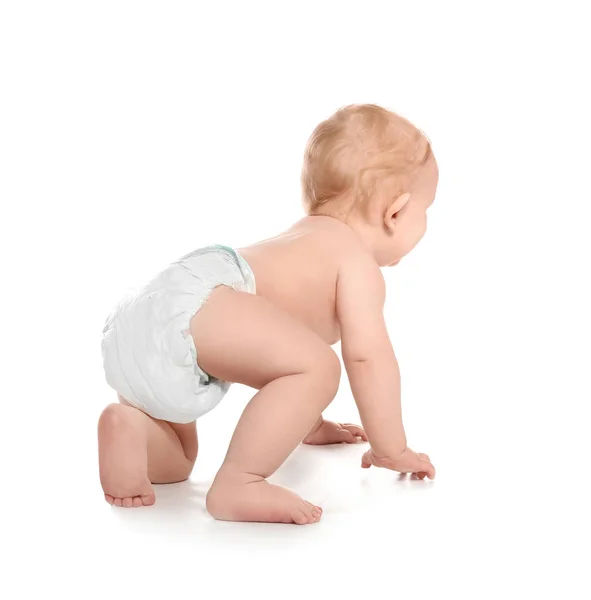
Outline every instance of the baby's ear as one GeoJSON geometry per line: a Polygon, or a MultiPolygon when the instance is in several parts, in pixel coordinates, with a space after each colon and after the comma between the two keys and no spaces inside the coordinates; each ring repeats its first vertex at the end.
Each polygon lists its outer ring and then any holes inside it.
{"type": "Polygon", "coordinates": [[[396,226],[396,218],[399,212],[406,206],[409,201],[411,197],[411,193],[404,193],[393,200],[387,208],[384,217],[384,222],[387,229],[393,234],[396,226]]]}

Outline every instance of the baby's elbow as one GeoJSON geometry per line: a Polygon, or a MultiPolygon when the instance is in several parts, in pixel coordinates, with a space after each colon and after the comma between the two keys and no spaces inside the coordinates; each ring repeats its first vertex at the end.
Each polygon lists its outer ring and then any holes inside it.
{"type": "Polygon", "coordinates": [[[345,355],[343,358],[344,362],[352,366],[362,365],[371,361],[373,359],[368,355],[364,355],[360,354],[358,355],[354,355],[346,357],[345,355]]]}
{"type": "Polygon", "coordinates": [[[372,366],[380,364],[386,361],[392,360],[393,356],[393,350],[390,344],[378,343],[360,346],[353,349],[343,350],[343,362],[349,367],[355,367],[372,366]]]}
{"type": "Polygon", "coordinates": [[[370,350],[358,349],[354,351],[343,352],[343,361],[347,367],[358,367],[374,363],[379,357],[379,353],[370,350]]]}

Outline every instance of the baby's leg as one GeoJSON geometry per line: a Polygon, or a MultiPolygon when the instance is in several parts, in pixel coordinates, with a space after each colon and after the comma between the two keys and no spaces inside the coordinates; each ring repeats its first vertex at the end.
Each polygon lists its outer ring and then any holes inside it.
{"type": "Polygon", "coordinates": [[[321,510],[289,490],[268,483],[264,480],[274,473],[306,435],[337,392],[340,376],[340,362],[331,348],[312,331],[261,297],[236,291],[226,287],[217,287],[201,310],[192,319],[191,328],[201,369],[220,379],[241,383],[259,390],[245,409],[235,431],[224,462],[207,496],[207,507],[211,515],[221,520],[284,522],[303,524],[315,522],[320,518],[321,510]]]}
{"type": "Polygon", "coordinates": [[[106,500],[111,504],[127,507],[135,507],[154,504],[155,498],[151,483],[171,483],[188,479],[197,455],[197,440],[195,423],[186,424],[176,424],[154,419],[128,404],[123,397],[119,396],[120,404],[111,404],[106,407],[100,417],[98,426],[100,478],[106,500]]]}

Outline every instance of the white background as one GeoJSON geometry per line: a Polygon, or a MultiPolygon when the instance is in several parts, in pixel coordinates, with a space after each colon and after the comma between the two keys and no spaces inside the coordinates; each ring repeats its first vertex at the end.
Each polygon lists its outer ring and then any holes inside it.
{"type": "MultiPolygon", "coordinates": [[[[2,538],[5,598],[59,597],[173,598],[182,593],[197,597],[314,598],[344,596],[419,598],[589,598],[589,494],[588,479],[591,384],[589,136],[591,132],[588,55],[591,51],[584,2],[298,2],[33,2],[3,1],[0,10],[0,161],[2,304],[2,538]],[[204,497],[251,390],[235,385],[220,407],[199,421],[201,451],[190,481],[157,488],[157,505],[145,510],[112,509],[103,500],[97,473],[96,422],[102,407],[116,397],[103,379],[100,346],[103,321],[121,295],[188,251],[212,242],[240,246],[277,233],[300,217],[299,172],[305,142],[316,124],[347,103],[375,102],[402,113],[429,135],[440,166],[440,186],[424,242],[398,267],[388,270],[387,320],[403,374],[403,405],[410,446],[430,455],[439,472],[434,483],[400,479],[390,472],[358,468],[364,447],[298,448],[275,478],[324,507],[323,522],[310,527],[219,523],[205,513],[204,497]]],[[[341,420],[358,420],[346,380],[327,416],[341,420]]]]}

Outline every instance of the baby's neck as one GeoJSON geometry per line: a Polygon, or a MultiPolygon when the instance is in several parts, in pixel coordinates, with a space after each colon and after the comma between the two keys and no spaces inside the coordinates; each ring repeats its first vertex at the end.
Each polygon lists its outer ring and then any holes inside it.
{"type": "Polygon", "coordinates": [[[359,215],[353,214],[341,217],[336,215],[328,214],[315,214],[306,216],[295,224],[291,229],[298,229],[299,227],[318,226],[337,229],[345,228],[350,231],[351,230],[377,261],[377,244],[375,228],[370,225],[359,215]]]}
{"type": "Polygon", "coordinates": [[[325,227],[341,228],[345,227],[349,230],[353,231],[362,243],[374,257],[377,262],[377,254],[378,244],[377,242],[375,228],[366,222],[363,218],[356,214],[352,214],[344,217],[328,214],[318,214],[314,215],[310,215],[301,220],[300,223],[307,224],[322,223],[325,227]]]}

